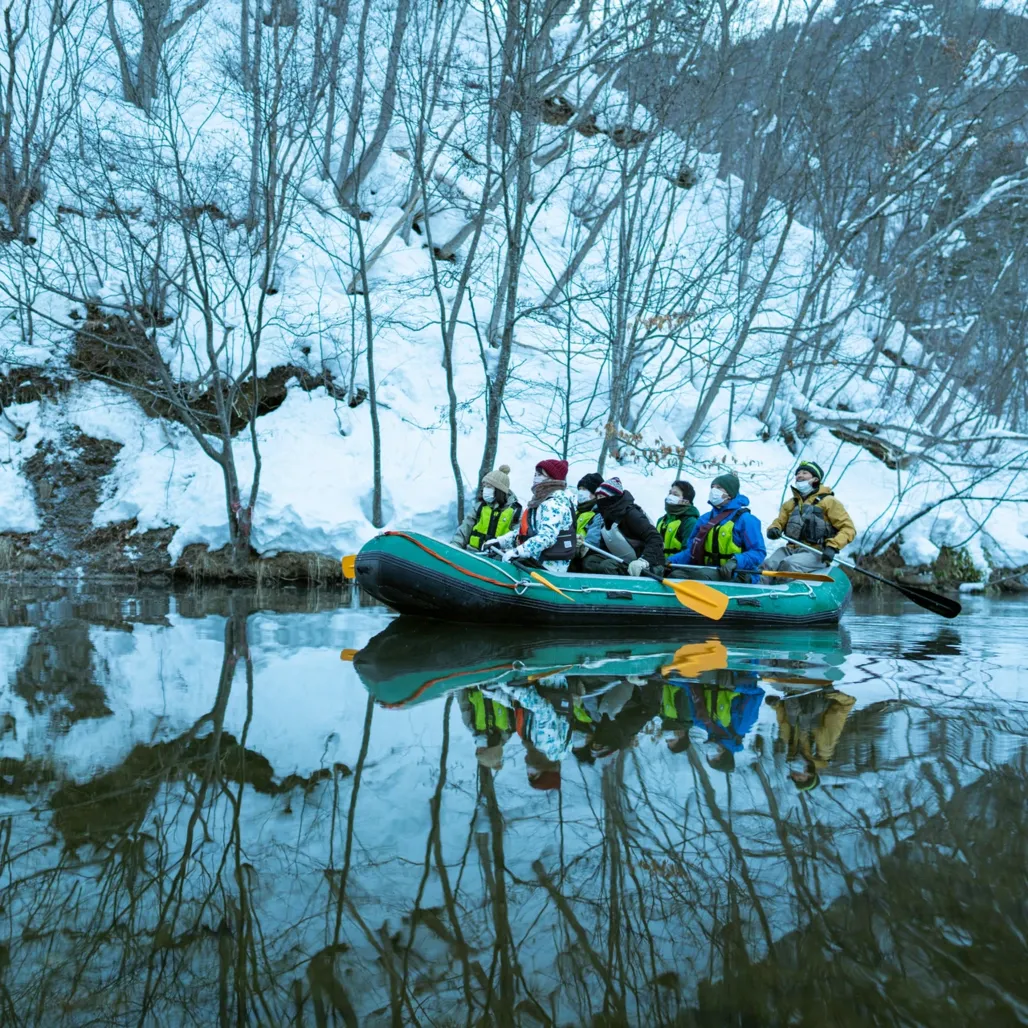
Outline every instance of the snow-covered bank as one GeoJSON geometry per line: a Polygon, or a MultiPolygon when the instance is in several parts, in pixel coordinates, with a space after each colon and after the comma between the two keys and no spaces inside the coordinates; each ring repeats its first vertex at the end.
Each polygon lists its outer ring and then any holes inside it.
{"type": "MultiPolygon", "coordinates": [[[[402,55],[398,111],[374,160],[357,176],[357,218],[321,170],[318,146],[298,132],[285,156],[257,160],[256,172],[291,169],[274,251],[246,229],[254,136],[248,96],[226,55],[237,53],[236,4],[212,0],[171,43],[162,96],[176,103],[146,111],[125,101],[104,12],[81,9],[70,29],[81,51],[94,53],[69,117],[82,131],[56,137],[48,188],[33,210],[34,244],[9,243],[0,254],[0,344],[7,369],[36,366],[71,386],[31,403],[7,403],[6,415],[26,436],[0,435],[0,529],[31,548],[33,534],[71,531],[45,510],[54,486],[31,460],[45,448],[74,455],[82,437],[115,444],[96,486],[95,509],[66,548],[71,567],[105,563],[83,537],[117,531],[124,568],[142,567],[142,536],[160,532],[168,565],[196,544],[216,551],[227,544],[241,505],[253,525],[248,541],[261,553],[350,553],[374,534],[375,443],[380,447],[382,525],[448,536],[458,513],[451,444],[465,492],[473,494],[490,418],[489,396],[503,384],[496,461],[514,467],[513,489],[524,498],[537,459],[566,452],[574,481],[604,460],[655,519],[675,476],[703,484],[725,467],[737,471],[755,514],[766,523],[775,515],[796,459],[818,460],[859,527],[855,550],[880,553],[895,544],[908,565],[929,565],[943,550],[962,551],[977,572],[1028,565],[1028,446],[1024,435],[982,412],[973,392],[953,380],[948,364],[892,319],[861,270],[839,259],[821,284],[829,243],[772,196],[750,235],[741,232],[748,182],[718,175],[718,160],[657,125],[600,67],[602,31],[566,13],[543,34],[568,112],[531,125],[528,195],[512,187],[491,203],[497,100],[484,88],[497,74],[490,27],[470,12],[414,3],[402,55]],[[210,456],[224,440],[190,431],[191,404],[216,393],[288,365],[328,383],[310,391],[295,381],[281,406],[260,415],[227,446],[241,497],[227,497],[224,467],[210,456]],[[431,104],[417,106],[430,63],[429,40],[453,37],[431,104]],[[155,417],[136,400],[140,392],[182,405],[177,417],[155,417]],[[512,266],[512,211],[520,202],[528,222],[512,266]],[[246,499],[260,455],[260,483],[252,512],[246,499]],[[87,345],[111,363],[99,369],[82,358],[87,345]],[[815,355],[796,365],[790,358],[802,341],[815,355]],[[506,294],[510,266],[516,279],[512,310],[506,294]]],[[[384,42],[355,66],[368,27],[351,19],[339,29],[346,57],[339,81],[363,97],[361,131],[372,134],[391,61],[384,42]]],[[[301,5],[290,73],[303,80],[325,5],[301,5]]],[[[1012,73],[1002,60],[995,75],[962,82],[961,100],[1002,90],[1012,73]]],[[[369,4],[373,38],[387,40],[402,7],[369,4]]],[[[299,109],[284,102],[283,131],[299,109]]],[[[527,132],[528,114],[509,114],[527,132]]]]}

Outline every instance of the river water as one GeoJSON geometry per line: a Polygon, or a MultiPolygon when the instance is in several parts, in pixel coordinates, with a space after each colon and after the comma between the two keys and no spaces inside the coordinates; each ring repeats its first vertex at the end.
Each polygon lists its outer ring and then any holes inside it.
{"type": "Polygon", "coordinates": [[[947,623],[906,604],[861,597],[838,629],[733,633],[712,625],[668,637],[485,631],[404,623],[348,594],[295,592],[0,590],[0,1025],[921,1025],[1028,1023],[1028,764],[1028,602],[970,597],[960,619],[947,623]]]}

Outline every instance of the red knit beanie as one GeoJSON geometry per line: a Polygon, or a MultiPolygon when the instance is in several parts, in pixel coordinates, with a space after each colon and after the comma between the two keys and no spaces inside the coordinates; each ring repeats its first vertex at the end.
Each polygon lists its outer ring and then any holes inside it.
{"type": "Polygon", "coordinates": [[[536,471],[541,471],[551,479],[559,481],[565,481],[567,476],[568,468],[568,461],[552,458],[538,462],[535,468],[536,471]]]}

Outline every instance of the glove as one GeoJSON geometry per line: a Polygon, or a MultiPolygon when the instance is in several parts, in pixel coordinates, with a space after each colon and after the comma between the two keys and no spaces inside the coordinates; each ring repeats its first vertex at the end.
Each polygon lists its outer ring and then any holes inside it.
{"type": "MultiPolygon", "coordinates": [[[[491,550],[498,549],[500,544],[496,538],[494,538],[486,541],[481,547],[481,551],[484,553],[491,550]]],[[[494,556],[496,554],[489,554],[494,556]]]]}
{"type": "Polygon", "coordinates": [[[737,562],[733,557],[718,568],[718,577],[724,580],[728,580],[732,578],[737,568],[737,562]]]}
{"type": "Polygon", "coordinates": [[[838,550],[830,546],[824,546],[822,553],[822,562],[826,565],[831,565],[838,554],[838,550]]]}
{"type": "Polygon", "coordinates": [[[517,547],[516,547],[505,552],[502,558],[504,563],[509,563],[521,557],[522,555],[517,547]]]}
{"type": "Polygon", "coordinates": [[[576,556],[583,559],[590,551],[587,549],[584,537],[580,536],[576,536],[576,556]]]}
{"type": "Polygon", "coordinates": [[[650,568],[647,561],[642,558],[638,558],[628,563],[628,574],[633,577],[639,577],[650,568]]]}
{"type": "Polygon", "coordinates": [[[781,529],[772,526],[767,529],[766,535],[769,540],[776,540],[782,537],[782,533],[781,529]]]}

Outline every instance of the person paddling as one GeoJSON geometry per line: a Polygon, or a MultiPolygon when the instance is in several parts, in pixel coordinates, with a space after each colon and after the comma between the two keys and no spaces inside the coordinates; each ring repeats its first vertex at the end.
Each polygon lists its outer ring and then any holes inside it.
{"type": "Polygon", "coordinates": [[[535,468],[532,495],[524,511],[518,528],[492,541],[489,548],[502,551],[505,563],[517,559],[537,562],[549,571],[564,572],[575,552],[576,528],[576,510],[574,497],[566,483],[568,464],[565,460],[551,458],[539,462],[535,468]]]}
{"type": "Polygon", "coordinates": [[[523,509],[510,487],[509,466],[502,465],[497,469],[489,472],[483,477],[477,497],[477,506],[469,512],[454,533],[450,543],[465,549],[479,550],[491,540],[512,530],[519,522],[523,509]]]}
{"type": "Polygon", "coordinates": [[[766,570],[810,572],[820,570],[823,565],[830,565],[841,550],[855,538],[856,530],[851,517],[831,489],[823,484],[823,470],[814,461],[803,461],[797,467],[791,487],[791,496],[784,502],[778,516],[767,529],[767,539],[776,540],[783,536],[803,542],[820,550],[820,555],[788,543],[775,551],[762,563],[766,570]]]}
{"type": "Polygon", "coordinates": [[[695,490],[690,482],[683,480],[677,480],[672,484],[665,502],[665,512],[656,523],[656,528],[662,537],[665,555],[668,559],[682,550],[699,518],[699,510],[694,506],[695,490]]]}
{"type": "Polygon", "coordinates": [[[628,574],[637,577],[650,570],[661,571],[665,562],[661,538],[646,514],[635,501],[631,493],[624,489],[619,478],[613,476],[596,488],[597,508],[604,521],[602,535],[604,548],[624,560],[628,574]]]}
{"type": "Polygon", "coordinates": [[[740,494],[740,484],[736,474],[726,473],[715,478],[712,482],[708,498],[711,510],[699,518],[682,551],[669,559],[672,566],[685,564],[710,568],[709,576],[730,580],[737,572],[757,570],[766,557],[766,550],[762,537],[760,522],[750,511],[748,497],[740,494]]]}

